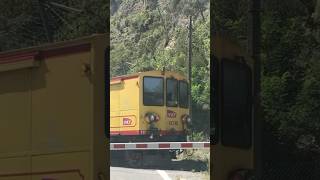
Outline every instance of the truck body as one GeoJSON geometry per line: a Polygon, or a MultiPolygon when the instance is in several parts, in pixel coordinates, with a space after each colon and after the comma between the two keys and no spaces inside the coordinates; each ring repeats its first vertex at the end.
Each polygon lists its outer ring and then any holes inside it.
{"type": "Polygon", "coordinates": [[[0,180],[102,180],[108,178],[108,155],[105,130],[106,110],[105,75],[106,71],[105,64],[105,56],[108,40],[106,35],[94,35],[85,38],[24,49],[0,53],[0,180]]]}
{"type": "Polygon", "coordinates": [[[215,35],[212,38],[211,70],[212,68],[211,79],[212,87],[211,91],[213,98],[213,107],[210,124],[212,129],[211,137],[213,142],[210,148],[212,148],[211,165],[213,172],[211,178],[215,180],[228,179],[233,180],[251,176],[252,172],[255,168],[256,153],[257,149],[255,142],[257,137],[254,136],[255,130],[254,125],[259,120],[253,118],[254,105],[252,97],[255,90],[253,87],[253,74],[254,70],[253,63],[253,59],[234,41],[229,37],[221,35],[215,35]]]}

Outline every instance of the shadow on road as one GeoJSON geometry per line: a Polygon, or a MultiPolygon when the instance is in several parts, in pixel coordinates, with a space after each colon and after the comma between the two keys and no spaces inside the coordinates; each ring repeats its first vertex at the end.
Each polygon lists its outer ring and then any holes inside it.
{"type": "Polygon", "coordinates": [[[207,171],[208,167],[206,162],[193,160],[171,160],[171,161],[165,164],[157,164],[157,162],[151,162],[148,166],[136,167],[131,167],[124,162],[118,161],[111,161],[111,166],[116,167],[136,168],[137,169],[149,169],[168,170],[188,171],[200,172],[203,171],[207,171]]]}

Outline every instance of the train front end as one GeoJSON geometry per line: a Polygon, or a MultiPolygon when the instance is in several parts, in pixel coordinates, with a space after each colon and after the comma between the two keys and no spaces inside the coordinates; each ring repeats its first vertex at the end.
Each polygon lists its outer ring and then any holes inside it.
{"type": "Polygon", "coordinates": [[[174,72],[153,71],[155,72],[149,72],[142,75],[140,81],[142,85],[140,89],[140,124],[142,132],[141,133],[145,135],[148,141],[160,141],[165,142],[186,141],[186,137],[190,129],[192,122],[189,112],[189,86],[185,77],[174,72]]]}

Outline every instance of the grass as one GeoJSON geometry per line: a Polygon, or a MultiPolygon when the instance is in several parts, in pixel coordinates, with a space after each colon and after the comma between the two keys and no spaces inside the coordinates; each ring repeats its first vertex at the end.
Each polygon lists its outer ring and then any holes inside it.
{"type": "Polygon", "coordinates": [[[209,175],[210,171],[210,150],[208,149],[201,149],[197,150],[185,150],[183,154],[178,155],[177,159],[180,160],[191,160],[204,162],[207,166],[205,173],[209,175]]]}
{"type": "MultiPolygon", "coordinates": [[[[177,158],[178,161],[184,161],[189,168],[187,168],[193,172],[201,173],[201,177],[202,176],[200,180],[209,180],[210,178],[210,149],[197,149],[193,150],[186,150],[181,154],[178,155],[177,158]]],[[[189,135],[188,140],[188,141],[199,142],[205,142],[210,141],[208,135],[201,131],[199,132],[194,131],[189,135]]],[[[179,176],[174,179],[175,180],[182,180],[186,179],[183,177],[179,177],[179,176]]]]}

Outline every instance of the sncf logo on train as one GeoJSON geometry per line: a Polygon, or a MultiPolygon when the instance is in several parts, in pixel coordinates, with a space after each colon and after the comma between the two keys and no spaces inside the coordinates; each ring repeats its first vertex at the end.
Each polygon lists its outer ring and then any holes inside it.
{"type": "Polygon", "coordinates": [[[167,110],[167,117],[172,118],[176,118],[176,112],[169,110],[167,110]]]}
{"type": "Polygon", "coordinates": [[[131,125],[132,124],[132,120],[128,118],[123,118],[123,125],[131,125]]]}

